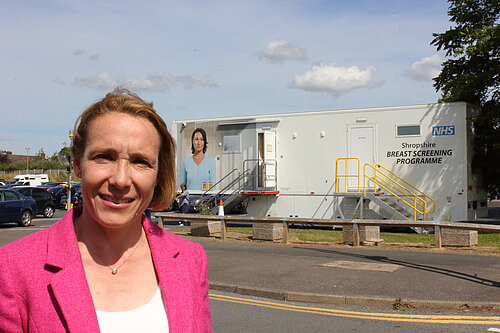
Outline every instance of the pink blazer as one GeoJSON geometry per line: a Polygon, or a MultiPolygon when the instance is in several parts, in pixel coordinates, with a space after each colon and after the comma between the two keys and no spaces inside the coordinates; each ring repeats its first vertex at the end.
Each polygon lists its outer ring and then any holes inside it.
{"type": "MultiPolygon", "coordinates": [[[[31,235],[0,248],[0,332],[36,332],[41,333],[72,332],[100,332],[95,309],[86,278],[73,225],[73,214],[80,215],[78,208],[69,212],[59,221],[49,228],[31,235]]],[[[157,272],[169,322],[170,332],[212,332],[208,297],[207,262],[206,254],[201,245],[189,241],[170,233],[143,217],[143,225],[151,249],[153,261],[157,272]]]]}

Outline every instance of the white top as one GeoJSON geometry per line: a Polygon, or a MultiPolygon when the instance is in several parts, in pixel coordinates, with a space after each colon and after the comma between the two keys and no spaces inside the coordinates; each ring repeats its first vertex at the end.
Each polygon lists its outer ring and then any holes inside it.
{"type": "Polygon", "coordinates": [[[144,305],[132,310],[118,312],[96,311],[100,330],[103,333],[111,333],[115,332],[126,333],[146,332],[151,333],[161,332],[162,333],[169,332],[168,320],[164,305],[162,300],[160,288],[158,288],[152,299],[144,305]]]}

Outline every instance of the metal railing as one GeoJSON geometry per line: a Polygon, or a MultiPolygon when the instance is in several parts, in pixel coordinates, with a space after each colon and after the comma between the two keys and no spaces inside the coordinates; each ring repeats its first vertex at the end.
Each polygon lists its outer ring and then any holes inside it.
{"type": "Polygon", "coordinates": [[[373,165],[366,163],[363,170],[364,175],[363,188],[363,193],[366,194],[367,188],[367,180],[371,180],[375,185],[391,194],[413,210],[413,219],[417,220],[419,214],[423,215],[421,219],[426,220],[426,214],[434,212],[436,204],[435,200],[386,168],[379,164],[373,165]],[[368,174],[370,169],[372,176],[368,174]]]}
{"type": "Polygon", "coordinates": [[[348,181],[351,177],[357,179],[357,193],[360,193],[360,178],[361,178],[360,162],[359,158],[346,157],[348,158],[337,158],[335,163],[336,167],[335,180],[335,192],[339,194],[339,187],[340,179],[344,179],[344,192],[348,192],[348,181]],[[357,168],[356,173],[349,173],[349,161],[356,161],[357,168]],[[345,162],[344,167],[344,173],[339,173],[339,162],[343,161],[345,162]]]}
{"type": "Polygon", "coordinates": [[[247,159],[243,161],[243,170],[251,170],[250,173],[243,176],[245,184],[249,184],[249,180],[257,180],[257,184],[254,184],[252,189],[263,188],[273,188],[275,191],[277,188],[277,159],[266,159],[265,161],[261,159],[247,159]],[[268,170],[267,166],[274,166],[274,174],[268,174],[267,171],[268,170]],[[253,162],[255,165],[252,169],[247,165],[253,162]],[[274,185],[270,186],[266,186],[270,182],[274,185]],[[261,184],[258,183],[261,182],[261,184]]]}
{"type": "Polygon", "coordinates": [[[359,158],[351,157],[336,158],[335,179],[335,192],[339,194],[339,185],[343,179],[343,192],[350,192],[348,185],[349,179],[356,179],[356,185],[357,193],[361,192],[360,186],[361,182],[361,177],[363,177],[363,194],[367,193],[369,180],[377,187],[384,190],[398,199],[405,205],[411,208],[414,221],[418,219],[419,213],[425,221],[427,214],[435,211],[436,204],[435,200],[400,177],[380,164],[372,165],[366,162],[361,171],[359,158]],[[355,162],[354,166],[356,170],[352,170],[353,167],[351,161],[355,162]]]}
{"type": "Polygon", "coordinates": [[[230,201],[244,189],[249,189],[254,190],[258,188],[264,188],[268,189],[271,187],[275,189],[277,188],[277,161],[273,159],[269,159],[265,161],[258,159],[248,159],[243,162],[243,172],[236,168],[232,170],[222,178],[207,189],[200,197],[200,203],[205,205],[211,203],[215,206],[220,197],[229,194],[223,201],[225,203],[230,201]],[[268,164],[274,166],[274,173],[270,175],[266,173],[268,164]],[[216,188],[228,180],[227,184],[217,191],[216,188]],[[257,162],[253,168],[249,168],[248,164],[252,162],[257,162]],[[266,186],[268,182],[272,182],[273,186],[266,186]],[[261,186],[259,186],[258,182],[262,182],[261,186]],[[231,175],[234,178],[230,179],[231,175]]]}
{"type": "Polygon", "coordinates": [[[200,203],[205,204],[211,201],[213,201],[214,206],[217,202],[217,198],[224,194],[228,190],[233,188],[236,183],[238,188],[240,187],[241,178],[241,174],[239,169],[235,168],[218,181],[211,186],[202,194],[200,199],[200,203]],[[236,177],[232,179],[223,187],[216,193],[210,193],[216,188],[230,177],[236,175],[236,177]]]}

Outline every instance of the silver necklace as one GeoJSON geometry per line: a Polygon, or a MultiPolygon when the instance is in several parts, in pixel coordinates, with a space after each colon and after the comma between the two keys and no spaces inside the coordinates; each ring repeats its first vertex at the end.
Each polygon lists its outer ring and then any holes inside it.
{"type": "Polygon", "coordinates": [[[108,266],[111,271],[112,276],[117,274],[119,269],[128,261],[135,252],[139,246],[139,242],[138,242],[130,253],[125,260],[123,260],[121,264],[120,264],[116,267],[112,267],[111,265],[107,264],[103,258],[93,251],[91,251],[89,247],[87,247],[88,251],[93,253],[95,255],[104,263],[108,266]]]}

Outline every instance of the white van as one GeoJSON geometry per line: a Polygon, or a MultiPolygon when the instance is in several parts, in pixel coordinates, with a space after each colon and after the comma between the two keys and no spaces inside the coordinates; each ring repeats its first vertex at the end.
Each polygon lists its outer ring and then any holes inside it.
{"type": "Polygon", "coordinates": [[[46,174],[27,174],[23,175],[18,175],[13,178],[17,182],[13,185],[15,186],[39,186],[44,182],[48,182],[49,180],[48,175],[46,174]]]}

